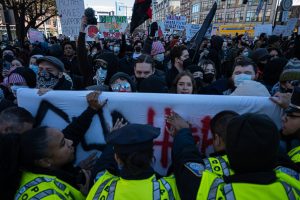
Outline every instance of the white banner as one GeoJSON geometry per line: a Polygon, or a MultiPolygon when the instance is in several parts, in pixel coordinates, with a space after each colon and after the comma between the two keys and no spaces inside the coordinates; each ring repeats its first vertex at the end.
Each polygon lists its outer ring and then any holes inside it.
{"type": "Polygon", "coordinates": [[[264,25],[260,24],[257,24],[255,27],[255,32],[254,36],[260,36],[261,33],[265,33],[270,36],[271,34],[272,36],[272,24],[262,24],[264,25]]]}
{"type": "Polygon", "coordinates": [[[180,30],[184,30],[186,25],[186,16],[177,16],[169,15],[171,16],[167,16],[165,22],[165,28],[167,29],[180,30]]]}
{"type": "Polygon", "coordinates": [[[56,4],[58,12],[58,14],[60,17],[62,29],[62,34],[71,38],[72,39],[74,39],[74,37],[79,35],[81,20],[81,19],[84,14],[84,0],[72,0],[74,1],[68,0],[56,0],[56,4]]]}
{"type": "MultiPolygon", "coordinates": [[[[199,148],[202,153],[212,153],[212,137],[209,128],[209,124],[212,117],[217,113],[224,110],[232,110],[241,114],[250,112],[266,114],[272,118],[279,128],[281,122],[280,115],[281,110],[267,98],[261,97],[244,97],[222,96],[189,95],[167,94],[153,94],[131,93],[101,93],[100,100],[108,99],[108,103],[104,110],[104,118],[108,124],[112,125],[112,118],[110,114],[114,111],[120,112],[130,123],[151,124],[157,127],[161,128],[161,134],[155,141],[155,168],[160,174],[165,174],[168,166],[170,165],[171,159],[172,138],[168,133],[165,127],[169,126],[165,121],[165,117],[172,110],[180,114],[186,120],[192,124],[192,130],[194,137],[199,143],[199,148]]],[[[37,90],[25,89],[19,89],[17,93],[19,106],[27,109],[36,117],[42,99],[48,101],[55,107],[66,115],[69,120],[80,115],[88,106],[86,96],[90,91],[51,91],[43,96],[37,96],[37,90]]],[[[95,116],[90,128],[86,134],[84,143],[85,149],[91,150],[97,144],[104,144],[104,137],[99,117],[95,116]]],[[[62,129],[68,124],[63,118],[54,112],[53,108],[45,113],[41,124],[62,129]]],[[[77,162],[82,159],[87,157],[87,153],[83,149],[83,145],[79,145],[77,149],[77,162]]]]}

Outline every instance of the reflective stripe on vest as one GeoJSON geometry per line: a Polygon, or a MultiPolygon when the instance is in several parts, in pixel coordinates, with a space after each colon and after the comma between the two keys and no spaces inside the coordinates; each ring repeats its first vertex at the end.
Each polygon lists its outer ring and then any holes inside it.
{"type": "Polygon", "coordinates": [[[296,198],[294,194],[293,189],[291,186],[286,183],[282,181],[279,182],[283,185],[283,186],[289,199],[290,200],[296,200],[296,198]]]}
{"type": "Polygon", "coordinates": [[[300,146],[298,147],[297,147],[293,149],[289,152],[288,153],[289,157],[295,162],[297,163],[300,162],[299,157],[300,157],[299,153],[300,155],[300,146]],[[296,157],[296,156],[298,157],[293,159],[293,157],[296,157]]]}
{"type": "Polygon", "coordinates": [[[108,200],[113,200],[114,198],[115,191],[117,182],[117,180],[116,180],[112,181],[112,182],[109,189],[109,193],[107,199],[108,200]]]}
{"type": "Polygon", "coordinates": [[[163,185],[166,189],[168,193],[169,199],[170,200],[175,200],[175,198],[171,187],[169,183],[163,178],[160,179],[163,185]]]}
{"type": "Polygon", "coordinates": [[[300,180],[300,174],[296,171],[292,169],[285,167],[279,166],[278,168],[277,166],[275,170],[277,170],[289,175],[290,176],[296,179],[296,180],[300,180]]]}
{"type": "Polygon", "coordinates": [[[35,178],[35,179],[31,181],[26,184],[21,188],[20,188],[18,193],[16,194],[15,199],[19,199],[29,188],[34,187],[44,182],[49,182],[53,181],[53,178],[41,177],[37,178],[35,178]]]}
{"type": "MultiPolygon", "coordinates": [[[[153,200],[160,200],[160,184],[154,177],[153,182],[153,200]]],[[[114,198],[117,182],[119,180],[113,180],[109,187],[109,193],[107,197],[107,200],[113,200],[114,198]]],[[[105,187],[112,178],[103,182],[99,187],[96,192],[94,197],[93,198],[94,200],[98,200],[105,187]]],[[[169,199],[171,200],[175,200],[174,193],[173,195],[172,189],[168,182],[163,179],[161,179],[162,181],[162,183],[167,190],[169,195],[169,199]]]]}
{"type": "Polygon", "coordinates": [[[216,178],[212,184],[210,188],[210,190],[208,194],[208,199],[211,200],[216,199],[217,195],[218,188],[220,184],[224,182],[223,179],[219,178],[216,178]]]}
{"type": "Polygon", "coordinates": [[[45,190],[37,194],[31,198],[29,199],[32,200],[39,200],[44,198],[45,197],[56,194],[58,196],[59,196],[60,199],[65,200],[67,199],[64,197],[64,196],[52,189],[47,189],[49,190],[45,190]]]}
{"type": "Polygon", "coordinates": [[[217,157],[212,157],[204,159],[203,159],[205,166],[206,169],[218,175],[223,175],[228,176],[230,175],[230,171],[227,163],[224,158],[223,158],[219,156],[217,157]]]}
{"type": "Polygon", "coordinates": [[[109,179],[108,179],[101,184],[97,190],[94,197],[93,196],[93,200],[98,200],[104,188],[109,181],[113,179],[111,178],[109,179]]]}
{"type": "Polygon", "coordinates": [[[218,161],[219,160],[222,167],[223,173],[225,176],[229,176],[230,174],[229,168],[227,162],[221,157],[217,157],[218,161]]]}
{"type": "MultiPolygon", "coordinates": [[[[224,193],[226,197],[226,199],[230,200],[234,200],[236,199],[233,188],[232,189],[232,184],[226,184],[225,186],[224,184],[223,190],[224,188],[224,193]]],[[[282,181],[280,181],[280,182],[284,188],[288,197],[289,200],[296,200],[296,198],[294,194],[293,189],[290,185],[282,181]]]]}
{"type": "Polygon", "coordinates": [[[153,180],[153,200],[160,200],[160,187],[159,183],[156,179],[155,177],[153,180]]]}

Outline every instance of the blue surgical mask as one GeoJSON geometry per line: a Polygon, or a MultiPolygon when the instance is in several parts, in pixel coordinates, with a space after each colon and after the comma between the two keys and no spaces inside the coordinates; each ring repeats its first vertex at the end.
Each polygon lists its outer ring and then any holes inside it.
{"type": "Polygon", "coordinates": [[[158,54],[153,57],[154,59],[155,60],[159,62],[163,62],[164,60],[164,54],[162,53],[160,54],[158,54]]]}
{"type": "Polygon", "coordinates": [[[35,74],[38,74],[39,68],[37,65],[31,64],[30,64],[29,68],[35,72],[35,74]]]}
{"type": "Polygon", "coordinates": [[[239,85],[244,81],[248,80],[252,80],[252,75],[245,74],[241,73],[243,74],[235,75],[234,78],[234,83],[237,88],[238,86],[239,85]]]}

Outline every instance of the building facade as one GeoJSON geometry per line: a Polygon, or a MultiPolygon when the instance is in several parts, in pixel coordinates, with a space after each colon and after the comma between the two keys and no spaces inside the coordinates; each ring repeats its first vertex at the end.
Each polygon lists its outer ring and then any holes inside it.
{"type": "Polygon", "coordinates": [[[156,21],[164,21],[166,16],[171,15],[179,15],[181,14],[180,5],[180,0],[161,0],[154,3],[153,16],[153,20],[156,21]]]}
{"type": "MultiPolygon", "coordinates": [[[[239,23],[240,24],[253,24],[262,23],[265,4],[257,16],[256,11],[260,0],[248,0],[247,4],[243,4],[242,0],[227,0],[225,1],[217,0],[217,5],[218,5],[216,13],[213,22],[214,25],[231,24],[239,23]]],[[[189,23],[202,24],[204,20],[212,6],[215,1],[213,0],[192,0],[191,5],[191,15],[189,23]]],[[[265,23],[272,23],[275,18],[277,0],[268,0],[267,5],[265,17],[265,23]]]]}

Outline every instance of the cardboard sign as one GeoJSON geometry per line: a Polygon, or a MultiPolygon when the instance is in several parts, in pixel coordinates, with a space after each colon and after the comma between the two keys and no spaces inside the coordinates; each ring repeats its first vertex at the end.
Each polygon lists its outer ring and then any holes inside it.
{"type": "Polygon", "coordinates": [[[122,33],[124,33],[128,25],[126,16],[99,16],[99,20],[100,24],[99,27],[100,31],[103,35],[105,37],[120,39],[122,33]]]}
{"type": "Polygon", "coordinates": [[[81,19],[84,14],[84,0],[56,0],[56,4],[58,12],[59,15],[61,20],[62,34],[67,36],[71,38],[73,40],[75,36],[78,36],[79,34],[80,29],[81,19]]]}
{"type": "MultiPolygon", "coordinates": [[[[251,112],[265,114],[272,118],[279,129],[281,122],[280,113],[281,109],[278,107],[267,98],[263,97],[211,96],[201,95],[158,94],[128,93],[123,93],[103,92],[100,97],[100,100],[108,99],[108,102],[103,111],[105,123],[101,123],[99,116],[95,115],[90,127],[85,136],[83,141],[77,148],[77,162],[87,157],[87,150],[91,151],[95,149],[95,145],[105,144],[103,128],[101,124],[108,124],[112,127],[112,118],[111,113],[115,111],[119,112],[129,123],[150,124],[161,129],[161,133],[154,143],[154,154],[156,161],[154,167],[158,173],[165,174],[171,162],[171,157],[172,139],[166,127],[170,128],[170,126],[165,120],[165,116],[170,114],[171,111],[175,111],[192,125],[192,132],[196,142],[199,142],[199,150],[203,153],[209,154],[213,152],[212,143],[212,136],[210,132],[210,121],[213,116],[219,112],[225,110],[232,110],[241,114],[251,112]]],[[[48,106],[46,111],[44,110],[42,119],[37,119],[42,125],[46,125],[60,129],[65,128],[72,119],[79,116],[88,106],[86,96],[90,91],[51,91],[42,96],[37,95],[37,90],[33,89],[20,89],[17,91],[18,103],[19,106],[25,108],[32,113],[33,116],[37,116],[42,100],[49,102],[52,106],[48,106]]]]}
{"type": "Polygon", "coordinates": [[[279,36],[283,34],[284,34],[284,33],[286,30],[287,26],[285,25],[276,25],[273,31],[273,35],[275,35],[279,36]]]}
{"type": "Polygon", "coordinates": [[[298,18],[293,18],[289,19],[287,23],[285,32],[284,32],[283,36],[291,36],[291,35],[294,31],[296,25],[298,21],[298,18]]]}
{"type": "Polygon", "coordinates": [[[255,31],[254,36],[260,36],[260,34],[265,33],[268,35],[272,35],[272,24],[257,24],[255,27],[255,31]]]}
{"type": "Polygon", "coordinates": [[[200,30],[201,26],[200,24],[187,24],[186,27],[186,35],[187,41],[190,41],[195,34],[200,30]]]}
{"type": "Polygon", "coordinates": [[[43,32],[39,31],[35,29],[30,28],[28,32],[28,36],[30,43],[33,43],[31,44],[38,42],[43,42],[45,41],[44,38],[43,32]]]}
{"type": "Polygon", "coordinates": [[[184,30],[186,25],[186,16],[177,16],[169,15],[171,16],[167,16],[165,22],[165,28],[167,29],[180,30],[184,30]]]}

